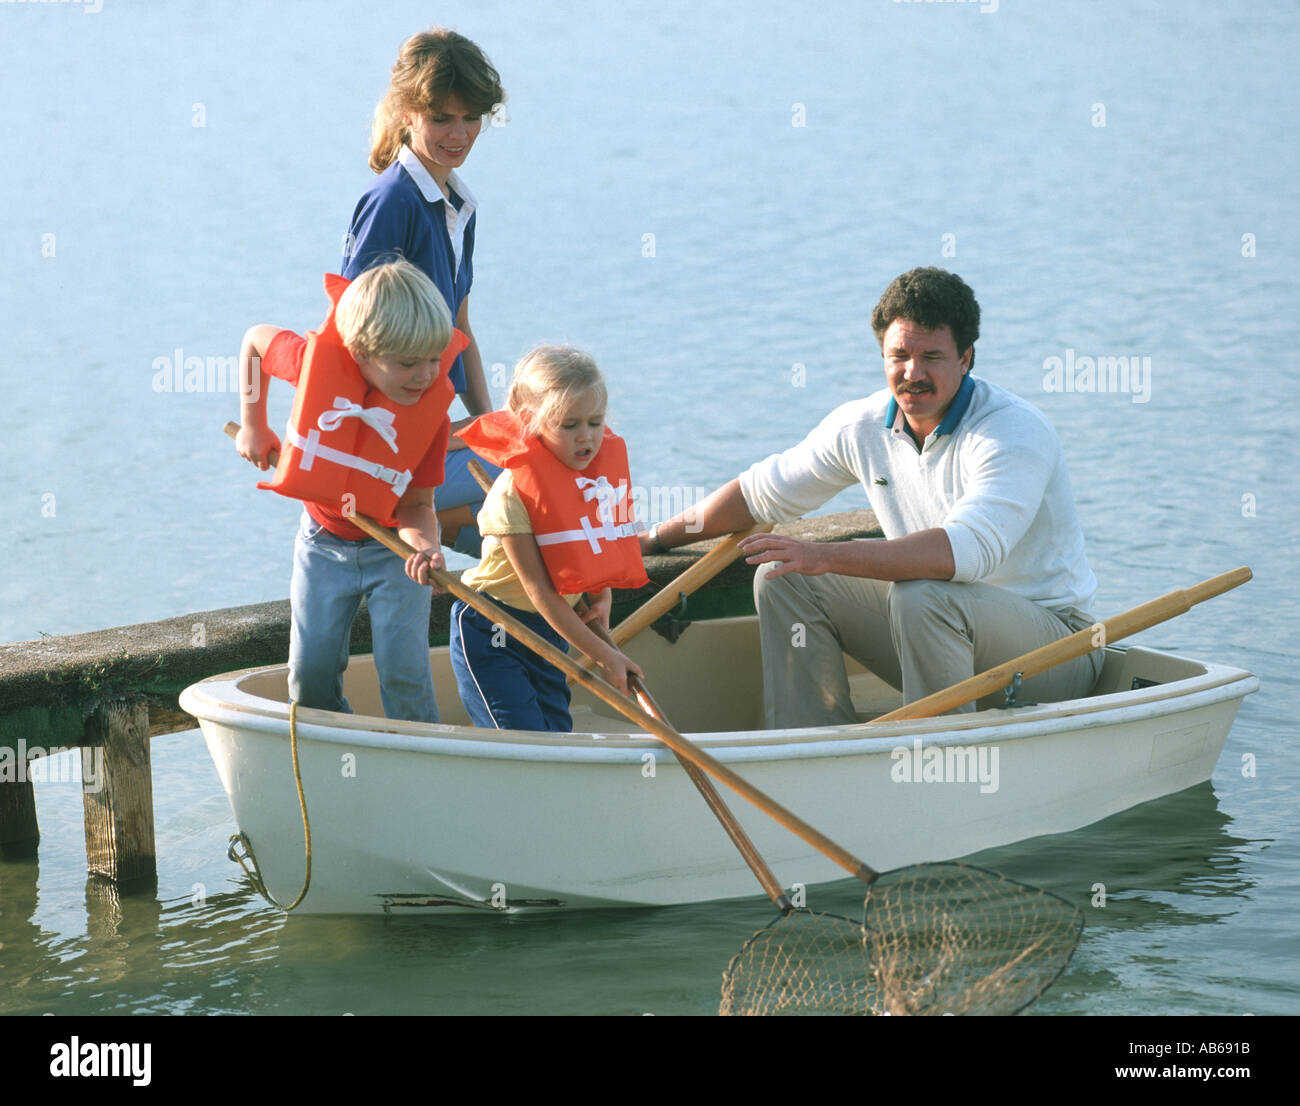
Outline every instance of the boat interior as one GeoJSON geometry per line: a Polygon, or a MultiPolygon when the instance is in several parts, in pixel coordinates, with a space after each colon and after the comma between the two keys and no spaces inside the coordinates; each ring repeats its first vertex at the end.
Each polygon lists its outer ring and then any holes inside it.
{"type": "MultiPolygon", "coordinates": [[[[653,631],[640,634],[626,650],[643,668],[647,684],[667,716],[680,731],[696,733],[716,733],[762,729],[762,681],[757,622],[753,616],[695,622],[672,645],[653,631]]],[[[1102,696],[1206,675],[1205,664],[1136,647],[1108,647],[1104,667],[1093,695],[1102,696]]],[[[846,656],[852,696],[859,723],[870,721],[902,704],[901,694],[846,656]]],[[[613,734],[637,731],[638,727],[581,688],[574,688],[572,711],[575,733],[613,734]]],[[[372,656],[352,656],[345,678],[345,693],[355,714],[383,718],[383,713],[372,656]]],[[[463,726],[471,724],[458,695],[445,646],[430,651],[442,723],[463,726]]],[[[246,694],[287,703],[287,667],[252,670],[238,678],[238,688],[246,694]]],[[[1002,706],[1004,696],[1000,693],[980,702],[982,708],[1002,706]]]]}

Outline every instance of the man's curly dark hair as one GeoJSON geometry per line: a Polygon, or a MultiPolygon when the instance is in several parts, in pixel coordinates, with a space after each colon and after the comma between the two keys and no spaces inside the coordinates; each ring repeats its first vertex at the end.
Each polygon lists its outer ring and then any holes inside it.
{"type": "MultiPolygon", "coordinates": [[[[935,267],[915,268],[899,276],[888,286],[872,313],[871,324],[878,341],[883,346],[883,336],[895,319],[905,319],[927,330],[933,330],[945,325],[951,329],[959,355],[972,346],[979,335],[980,310],[971,288],[957,275],[935,267]]],[[[972,349],[971,362],[973,367],[975,353],[972,349]]]]}

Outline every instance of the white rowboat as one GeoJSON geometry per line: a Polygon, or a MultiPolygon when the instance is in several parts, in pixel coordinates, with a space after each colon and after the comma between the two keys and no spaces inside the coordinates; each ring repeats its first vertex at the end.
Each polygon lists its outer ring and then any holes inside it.
{"type": "MultiPolygon", "coordinates": [[[[344,684],[355,715],[304,709],[297,713],[300,770],[314,846],[310,888],[298,911],[313,913],[392,913],[476,909],[519,910],[676,904],[761,895],[757,882],[670,751],[579,689],[575,690],[573,735],[472,729],[460,705],[445,648],[430,651],[443,724],[393,722],[382,717],[372,657],[352,657],[344,684]]],[[[646,633],[627,646],[679,730],[746,779],[881,871],[922,861],[949,859],[1044,834],[1068,831],[1209,779],[1242,699],[1260,686],[1249,672],[1137,647],[1110,647],[1096,692],[1086,699],[930,719],[870,724],[869,719],[899,704],[899,696],[849,661],[859,725],[768,732],[757,728],[762,685],[755,618],[697,621],[675,646],[646,633]]],[[[184,690],[180,706],[198,718],[240,831],[249,841],[267,888],[278,901],[291,902],[304,881],[303,832],[290,754],[287,666],[271,666],[209,678],[184,690]]],[[[844,879],[842,869],[742,800],[727,794],[727,801],[784,887],[844,879]]]]}

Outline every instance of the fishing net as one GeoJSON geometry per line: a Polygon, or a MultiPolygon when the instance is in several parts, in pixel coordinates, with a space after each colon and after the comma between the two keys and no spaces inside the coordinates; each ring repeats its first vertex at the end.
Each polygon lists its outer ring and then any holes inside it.
{"type": "Polygon", "coordinates": [[[1061,897],[973,866],[944,863],[911,866],[882,875],[869,887],[861,926],[843,917],[798,910],[779,918],[746,942],[723,975],[721,1015],[820,1014],[929,1015],[1003,1015],[1019,1013],[1033,1002],[1065,970],[1084,927],[1080,910],[1061,897]]]}
{"type": "Polygon", "coordinates": [[[783,915],[749,939],[724,972],[720,1015],[873,1014],[880,1006],[866,951],[863,926],[842,916],[797,909],[783,915]]]}

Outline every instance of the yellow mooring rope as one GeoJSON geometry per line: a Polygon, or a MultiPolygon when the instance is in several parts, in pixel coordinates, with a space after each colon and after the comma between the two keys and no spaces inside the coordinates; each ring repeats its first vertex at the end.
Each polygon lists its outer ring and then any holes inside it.
{"type": "Polygon", "coordinates": [[[290,701],[289,718],[292,764],[304,831],[305,853],[305,876],[303,886],[294,901],[287,906],[281,904],[270,894],[261,875],[250,841],[243,833],[232,835],[227,856],[239,863],[258,891],[272,905],[288,914],[304,900],[310,886],[312,863],[312,851],[311,834],[299,762],[296,717],[298,702],[290,701]],[[246,852],[246,857],[235,852],[235,844],[242,844],[246,852]],[[246,858],[253,864],[251,870],[245,862],[246,858]]]}

